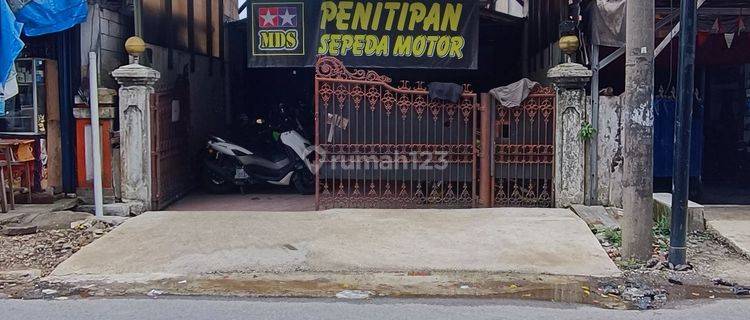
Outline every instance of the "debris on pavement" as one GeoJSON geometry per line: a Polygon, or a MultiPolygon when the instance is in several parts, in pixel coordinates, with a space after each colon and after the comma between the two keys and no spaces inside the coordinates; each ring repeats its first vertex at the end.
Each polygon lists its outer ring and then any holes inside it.
{"type": "Polygon", "coordinates": [[[668,282],[677,285],[682,285],[684,284],[683,281],[680,280],[675,277],[677,276],[671,275],[668,278],[668,282]]]}
{"type": "Polygon", "coordinates": [[[45,295],[54,295],[58,293],[58,291],[53,289],[43,289],[42,292],[45,295]]]}
{"type": "Polygon", "coordinates": [[[0,231],[3,235],[8,236],[18,236],[32,234],[36,233],[38,229],[36,226],[14,227],[6,227],[8,226],[0,228],[0,231]]]}
{"type": "Polygon", "coordinates": [[[733,288],[732,286],[732,291],[735,295],[744,296],[750,295],[750,287],[748,287],[734,286],[733,288]]]}
{"type": "Polygon", "coordinates": [[[617,296],[621,295],[623,289],[619,286],[615,284],[606,284],[599,288],[600,292],[605,295],[612,295],[617,296]]]}
{"type": "Polygon", "coordinates": [[[35,233],[30,234],[9,236],[0,235],[0,272],[4,270],[20,270],[37,269],[41,271],[41,276],[46,276],[60,263],[82,248],[113,229],[117,225],[122,223],[123,219],[110,219],[100,220],[87,214],[90,218],[73,222],[67,222],[73,218],[79,219],[83,215],[72,213],[51,213],[47,215],[37,215],[32,219],[25,215],[17,215],[18,219],[4,220],[6,229],[9,225],[20,223],[19,219],[23,220],[23,223],[32,223],[39,222],[40,217],[44,217],[44,228],[38,228],[35,233]],[[58,229],[46,229],[52,226],[58,226],[58,229]]]}
{"type": "Polygon", "coordinates": [[[660,289],[649,289],[645,288],[643,289],[635,287],[627,287],[621,296],[625,301],[630,301],[636,307],[641,310],[654,309],[662,308],[667,301],[667,294],[666,290],[660,289]]]}
{"type": "Polygon", "coordinates": [[[713,278],[712,281],[715,285],[727,286],[728,287],[733,287],[737,285],[736,283],[727,281],[721,278],[713,278]]]}
{"type": "Polygon", "coordinates": [[[153,289],[146,294],[146,295],[150,297],[155,299],[156,298],[159,296],[164,294],[165,292],[161,290],[153,289]]]}
{"type": "Polygon", "coordinates": [[[673,300],[681,299],[721,297],[750,295],[750,288],[739,286],[736,281],[743,282],[750,279],[745,272],[748,260],[720,241],[712,234],[698,231],[690,233],[687,238],[688,264],[674,265],[669,262],[669,245],[670,235],[668,219],[661,218],[656,220],[653,230],[653,253],[651,258],[644,262],[622,258],[620,252],[622,234],[619,229],[606,227],[602,224],[589,224],[593,233],[609,256],[622,271],[626,285],[600,284],[597,292],[603,296],[613,296],[620,292],[622,299],[639,309],[651,309],[660,308],[667,301],[667,295],[671,294],[673,300]],[[727,288],[710,288],[711,284],[727,288]]]}
{"type": "Polygon", "coordinates": [[[682,272],[683,271],[687,271],[692,269],[694,267],[688,263],[689,264],[684,264],[675,266],[673,270],[682,272]]]}
{"type": "Polygon", "coordinates": [[[346,290],[339,292],[336,294],[336,298],[343,299],[350,299],[357,300],[366,299],[370,298],[373,294],[373,293],[369,291],[351,290],[346,290]]]}
{"type": "Polygon", "coordinates": [[[0,226],[5,227],[35,227],[39,230],[49,230],[64,229],[68,228],[71,222],[82,220],[92,217],[89,213],[69,211],[59,211],[51,212],[19,209],[6,214],[0,215],[0,226]]]}

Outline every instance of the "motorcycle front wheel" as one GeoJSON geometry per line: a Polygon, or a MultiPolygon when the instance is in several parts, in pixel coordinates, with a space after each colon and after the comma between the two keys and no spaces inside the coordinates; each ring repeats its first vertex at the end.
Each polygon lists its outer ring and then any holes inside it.
{"type": "Polygon", "coordinates": [[[305,195],[310,195],[315,193],[315,177],[309,170],[301,169],[296,171],[292,177],[292,183],[294,187],[300,194],[305,195]]]}

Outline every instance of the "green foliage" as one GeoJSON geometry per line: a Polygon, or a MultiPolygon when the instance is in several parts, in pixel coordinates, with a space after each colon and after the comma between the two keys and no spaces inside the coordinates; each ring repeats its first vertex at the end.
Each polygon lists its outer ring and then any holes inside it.
{"type": "Polygon", "coordinates": [[[603,230],[603,234],[606,239],[614,246],[619,248],[622,244],[622,231],[618,229],[612,229],[608,228],[603,230]]]}
{"type": "Polygon", "coordinates": [[[597,133],[597,129],[594,128],[588,121],[584,121],[581,125],[581,128],[579,132],[579,138],[585,141],[592,139],[595,134],[597,133]]]}
{"type": "Polygon", "coordinates": [[[665,215],[660,215],[656,220],[656,222],[653,228],[653,231],[655,236],[659,236],[668,237],[670,234],[670,222],[667,216],[665,215]]]}
{"type": "Polygon", "coordinates": [[[670,233],[670,229],[671,225],[667,215],[663,214],[658,216],[652,229],[655,243],[659,247],[660,251],[667,251],[669,247],[670,233]]]}

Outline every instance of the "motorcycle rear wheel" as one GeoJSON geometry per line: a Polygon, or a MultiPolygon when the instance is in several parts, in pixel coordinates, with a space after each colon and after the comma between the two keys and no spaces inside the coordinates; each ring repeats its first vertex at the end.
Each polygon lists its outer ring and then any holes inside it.
{"type": "Polygon", "coordinates": [[[204,168],[201,175],[203,187],[210,193],[215,194],[226,194],[232,192],[234,189],[234,185],[222,177],[206,168],[204,168]]]}
{"type": "Polygon", "coordinates": [[[300,194],[305,195],[310,195],[315,193],[315,178],[313,174],[308,170],[301,169],[296,171],[295,172],[292,177],[292,183],[295,188],[300,194]]]}

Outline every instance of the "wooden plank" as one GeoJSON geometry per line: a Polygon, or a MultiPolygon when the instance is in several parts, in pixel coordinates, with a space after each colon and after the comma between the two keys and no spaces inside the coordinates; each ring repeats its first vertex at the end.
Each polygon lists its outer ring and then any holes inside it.
{"type": "Polygon", "coordinates": [[[58,70],[58,66],[57,61],[51,60],[45,60],[46,98],[46,110],[47,114],[46,118],[47,142],[47,169],[48,185],[54,193],[58,193],[63,192],[62,179],[62,144],[60,120],[61,117],[59,99],[58,70]]]}

